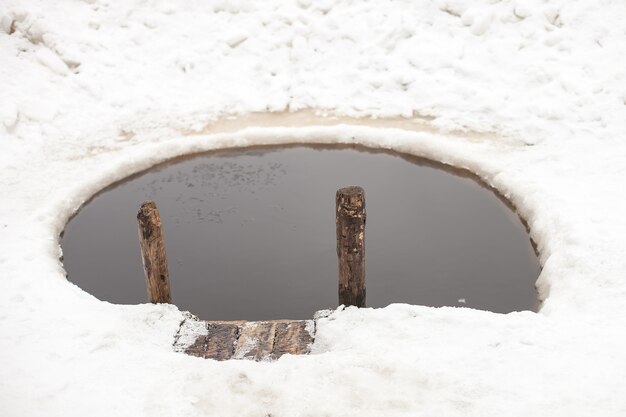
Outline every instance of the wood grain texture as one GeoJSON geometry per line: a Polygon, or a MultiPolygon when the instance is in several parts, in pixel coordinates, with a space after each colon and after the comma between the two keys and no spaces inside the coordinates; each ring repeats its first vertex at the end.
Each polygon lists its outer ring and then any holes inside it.
{"type": "Polygon", "coordinates": [[[365,278],[365,244],[364,246],[366,215],[364,190],[360,187],[353,186],[339,189],[336,194],[336,218],[337,252],[339,268],[339,305],[364,307],[366,299],[365,278]]]}
{"type": "Polygon", "coordinates": [[[242,327],[233,358],[242,359],[252,359],[257,361],[271,358],[275,336],[276,322],[270,321],[264,322],[248,322],[242,327]]]}
{"type": "Polygon", "coordinates": [[[194,343],[186,348],[183,352],[189,355],[204,358],[206,358],[208,338],[205,334],[201,336],[198,336],[194,343]]]}
{"type": "Polygon", "coordinates": [[[233,356],[237,340],[241,331],[241,326],[239,323],[219,322],[208,322],[208,330],[206,351],[204,357],[217,360],[228,360],[233,356]]]}
{"type": "Polygon", "coordinates": [[[142,256],[142,260],[148,293],[149,301],[153,303],[171,303],[171,296],[168,267],[167,263],[164,238],[160,216],[155,203],[153,201],[143,202],[137,214],[138,226],[138,231],[142,256]]]}
{"type": "Polygon", "coordinates": [[[313,320],[274,320],[272,321],[251,322],[241,321],[202,321],[206,326],[207,334],[198,334],[194,342],[181,350],[188,355],[215,360],[243,359],[259,361],[266,360],[276,360],[285,354],[298,355],[305,355],[309,353],[314,340],[314,331],[315,325],[313,320]]]}
{"type": "Polygon", "coordinates": [[[309,354],[311,346],[314,340],[310,331],[314,326],[313,321],[300,320],[302,321],[296,321],[280,322],[276,324],[274,345],[272,352],[272,359],[279,359],[283,354],[299,355],[309,354]]]}

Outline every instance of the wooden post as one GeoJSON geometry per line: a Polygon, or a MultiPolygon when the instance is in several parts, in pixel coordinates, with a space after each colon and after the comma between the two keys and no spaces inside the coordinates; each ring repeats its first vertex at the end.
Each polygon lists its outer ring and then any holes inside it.
{"type": "Polygon", "coordinates": [[[159,214],[156,205],[153,201],[147,201],[142,204],[137,215],[139,237],[142,255],[142,260],[148,293],[150,302],[155,303],[171,303],[171,297],[169,281],[169,277],[162,226],[159,214]]]}
{"type": "Polygon", "coordinates": [[[364,236],[366,217],[364,191],[361,187],[353,186],[339,189],[336,194],[336,217],[337,251],[339,266],[339,305],[364,307],[366,298],[365,279],[364,236]]]}

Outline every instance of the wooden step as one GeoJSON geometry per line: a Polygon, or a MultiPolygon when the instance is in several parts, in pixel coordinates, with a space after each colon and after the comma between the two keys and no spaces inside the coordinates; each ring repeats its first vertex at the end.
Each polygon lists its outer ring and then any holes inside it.
{"type": "Polygon", "coordinates": [[[215,360],[246,359],[258,361],[279,359],[283,354],[300,355],[308,354],[314,341],[314,332],[315,324],[313,320],[283,320],[261,321],[202,321],[190,315],[182,323],[174,345],[175,350],[194,356],[215,360]]]}

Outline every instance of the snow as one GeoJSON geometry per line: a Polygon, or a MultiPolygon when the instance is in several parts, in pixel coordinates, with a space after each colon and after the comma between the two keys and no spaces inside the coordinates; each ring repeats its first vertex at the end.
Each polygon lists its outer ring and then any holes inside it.
{"type": "Polygon", "coordinates": [[[626,144],[626,3],[613,1],[465,0],[375,2],[361,1],[188,1],[180,4],[154,0],[140,2],[4,0],[0,6],[0,284],[0,414],[4,416],[207,416],[409,416],[626,416],[626,348],[624,304],[626,297],[626,232],[626,144]],[[317,320],[314,354],[304,357],[286,356],[275,362],[213,361],[189,357],[173,350],[174,336],[186,315],[173,306],[118,306],[97,300],[65,280],[58,237],[69,217],[94,193],[115,181],[177,155],[224,147],[293,142],[358,143],[424,156],[473,171],[510,200],[528,224],[543,266],[537,285],[544,302],[539,313],[523,312],[502,315],[465,308],[432,308],[396,304],[383,309],[341,309],[317,320]]]}

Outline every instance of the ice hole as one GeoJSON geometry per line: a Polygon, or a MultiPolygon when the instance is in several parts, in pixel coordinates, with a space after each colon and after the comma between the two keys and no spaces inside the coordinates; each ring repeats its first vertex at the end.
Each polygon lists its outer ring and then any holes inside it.
{"type": "Polygon", "coordinates": [[[225,150],[175,159],[107,188],[93,198],[68,222],[62,241],[64,264],[70,280],[94,296],[113,303],[133,304],[146,302],[147,298],[137,234],[136,212],[143,200],[156,200],[164,227],[173,303],[207,320],[307,319],[316,311],[337,306],[337,269],[334,206],[334,191],[346,185],[360,185],[365,189],[367,209],[365,240],[367,307],[383,307],[391,303],[467,307],[503,313],[521,310],[537,310],[538,302],[534,285],[541,268],[523,223],[507,203],[470,174],[419,158],[388,151],[374,151],[359,147],[291,146],[225,150]]]}

